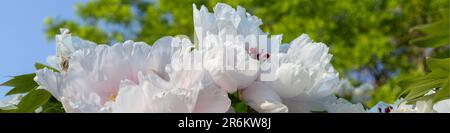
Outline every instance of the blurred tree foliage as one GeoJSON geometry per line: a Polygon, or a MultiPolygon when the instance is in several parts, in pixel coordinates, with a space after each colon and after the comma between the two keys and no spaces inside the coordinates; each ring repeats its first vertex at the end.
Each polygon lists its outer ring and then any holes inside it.
{"type": "Polygon", "coordinates": [[[51,17],[45,20],[47,37],[51,41],[61,28],[68,28],[76,35],[95,42],[108,44],[129,39],[137,41],[143,41],[150,44],[162,36],[184,34],[193,37],[194,31],[192,13],[192,6],[194,2],[197,6],[204,5],[211,10],[218,1],[234,6],[240,5],[248,11],[262,19],[264,23],[261,28],[271,34],[283,34],[283,42],[289,42],[303,33],[307,33],[315,40],[328,44],[334,57],[332,62],[343,78],[350,78],[355,85],[364,82],[371,82],[378,88],[373,101],[384,100],[391,102],[395,99],[395,95],[401,91],[395,83],[402,77],[423,74],[425,57],[429,56],[436,57],[449,57],[449,46],[437,48],[431,51],[427,48],[412,47],[408,42],[420,33],[410,34],[410,29],[415,26],[436,21],[445,17],[441,12],[450,5],[448,0],[310,0],[91,0],[85,3],[76,4],[76,11],[79,19],[63,20],[51,17]]]}

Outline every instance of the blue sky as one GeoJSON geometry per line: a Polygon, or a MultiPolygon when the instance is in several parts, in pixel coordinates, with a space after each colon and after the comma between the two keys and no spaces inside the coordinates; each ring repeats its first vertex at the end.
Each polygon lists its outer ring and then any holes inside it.
{"type": "MultiPolygon", "coordinates": [[[[87,0],[11,0],[2,1],[0,8],[0,39],[1,43],[0,54],[0,82],[7,81],[11,76],[25,74],[34,72],[34,63],[37,62],[46,63],[46,57],[55,53],[54,42],[46,40],[44,30],[44,25],[43,23],[45,18],[51,16],[63,19],[72,19],[76,18],[75,8],[75,4],[79,2],[84,2],[87,0]]],[[[2,99],[4,94],[10,89],[5,87],[0,87],[0,99],[2,99]]]]}

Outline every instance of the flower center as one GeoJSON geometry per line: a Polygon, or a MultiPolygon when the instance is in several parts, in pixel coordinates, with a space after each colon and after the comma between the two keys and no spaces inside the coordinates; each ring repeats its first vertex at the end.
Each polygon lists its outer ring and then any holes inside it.
{"type": "Polygon", "coordinates": [[[270,58],[270,54],[266,52],[259,52],[257,48],[250,48],[248,52],[252,58],[253,58],[259,61],[266,61],[270,58]]]}
{"type": "Polygon", "coordinates": [[[112,94],[108,96],[108,101],[116,102],[115,101],[118,94],[116,93],[112,93],[112,94]]]}

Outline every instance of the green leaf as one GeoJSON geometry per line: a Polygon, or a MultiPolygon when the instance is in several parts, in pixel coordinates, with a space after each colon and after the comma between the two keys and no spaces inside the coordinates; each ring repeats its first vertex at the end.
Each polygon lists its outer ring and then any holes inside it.
{"type": "Polygon", "coordinates": [[[233,107],[236,113],[246,113],[248,108],[246,104],[243,102],[240,102],[232,104],[233,107]]]}
{"type": "Polygon", "coordinates": [[[449,86],[449,82],[448,80],[444,82],[444,84],[441,89],[437,92],[436,93],[432,100],[434,104],[435,102],[436,104],[436,102],[450,98],[450,91],[449,86]]]}
{"type": "Polygon", "coordinates": [[[10,87],[25,86],[29,84],[24,84],[24,82],[35,81],[32,79],[36,76],[33,72],[32,74],[26,74],[12,77],[14,78],[10,80],[1,84],[0,85],[1,86],[8,86],[10,87]]]}
{"type": "Polygon", "coordinates": [[[413,31],[416,30],[421,32],[425,34],[425,36],[414,39],[409,42],[412,44],[421,47],[431,47],[435,48],[443,46],[448,45],[450,44],[450,38],[449,29],[450,31],[449,25],[449,21],[448,19],[444,19],[444,20],[433,23],[412,28],[413,31]]]}
{"type": "Polygon", "coordinates": [[[41,89],[37,89],[28,93],[27,95],[22,98],[20,102],[17,106],[17,110],[14,112],[25,113],[32,113],[38,108],[47,102],[51,96],[51,95],[48,91],[41,89]]]}
{"type": "Polygon", "coordinates": [[[55,72],[59,72],[60,71],[52,67],[39,63],[35,63],[35,67],[37,71],[38,70],[46,68],[51,70],[55,72]]]}
{"type": "Polygon", "coordinates": [[[29,87],[16,87],[12,89],[5,94],[5,96],[16,94],[18,94],[25,93],[37,88],[38,86],[31,87],[31,86],[29,87]]]}
{"type": "Polygon", "coordinates": [[[447,77],[450,73],[445,73],[445,72],[449,72],[450,70],[450,58],[440,59],[430,58],[428,59],[427,60],[427,64],[431,71],[436,72],[442,72],[444,73],[440,73],[446,75],[447,77]]]}
{"type": "Polygon", "coordinates": [[[52,96],[48,101],[48,102],[43,105],[42,106],[42,113],[65,113],[64,109],[62,105],[57,99],[52,96]]]}
{"type": "Polygon", "coordinates": [[[34,80],[35,75],[34,73],[32,74],[28,74],[16,76],[12,79],[1,84],[0,85],[0,86],[4,86],[15,87],[9,91],[6,95],[8,95],[24,93],[28,92],[36,88],[38,85],[34,80]]]}
{"type": "Polygon", "coordinates": [[[4,110],[0,109],[0,113],[14,113],[14,110],[4,110]]]}
{"type": "Polygon", "coordinates": [[[442,79],[436,78],[432,77],[434,76],[426,75],[427,76],[415,79],[409,79],[400,81],[398,84],[401,87],[406,89],[404,90],[408,92],[408,94],[405,98],[405,100],[410,100],[424,95],[430,91],[431,89],[439,87],[442,83],[442,79]]]}
{"type": "Polygon", "coordinates": [[[409,102],[414,102],[420,100],[427,100],[432,99],[433,103],[450,97],[449,85],[450,75],[449,67],[450,62],[450,58],[442,59],[435,59],[431,58],[427,60],[427,64],[431,71],[431,72],[422,77],[414,78],[404,79],[397,84],[404,89],[403,93],[407,94],[405,100],[409,102]],[[424,95],[436,88],[437,89],[435,94],[427,96],[424,95]]]}
{"type": "Polygon", "coordinates": [[[430,94],[432,95],[428,95],[420,97],[413,99],[408,100],[407,103],[408,104],[414,104],[418,101],[427,101],[434,98],[435,94],[430,94]]]}

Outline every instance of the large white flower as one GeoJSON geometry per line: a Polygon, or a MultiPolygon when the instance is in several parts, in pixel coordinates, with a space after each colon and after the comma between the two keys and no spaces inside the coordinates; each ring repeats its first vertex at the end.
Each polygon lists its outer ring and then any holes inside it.
{"type": "MultiPolygon", "coordinates": [[[[195,39],[198,41],[199,49],[203,51],[205,55],[204,61],[206,68],[209,72],[216,83],[229,92],[233,92],[237,89],[243,89],[249,87],[257,78],[258,71],[257,64],[257,60],[253,59],[248,53],[248,45],[245,41],[245,37],[249,36],[258,37],[258,35],[264,34],[259,27],[263,22],[255,16],[250,16],[243,7],[238,7],[237,10],[226,4],[218,3],[214,8],[214,13],[209,13],[206,7],[202,6],[199,11],[194,4],[194,17],[195,39]]],[[[258,44],[251,44],[256,46],[258,44]]]]}
{"type": "Polygon", "coordinates": [[[91,48],[83,48],[76,50],[69,54],[67,59],[68,67],[66,71],[61,73],[57,73],[47,69],[38,70],[35,80],[40,86],[39,88],[48,90],[59,100],[63,103],[64,109],[68,112],[226,112],[229,107],[229,98],[215,98],[221,94],[214,91],[219,90],[216,86],[208,84],[204,84],[201,81],[209,80],[200,73],[195,73],[192,71],[166,71],[161,69],[166,67],[172,56],[166,47],[171,47],[173,42],[172,38],[164,38],[156,42],[153,48],[144,43],[136,43],[132,41],[128,41],[124,43],[119,43],[112,46],[102,45],[91,48]],[[204,100],[213,103],[224,103],[215,105],[208,104],[204,104],[204,100]]]}
{"type": "Polygon", "coordinates": [[[336,100],[333,95],[339,84],[338,74],[331,65],[330,62],[332,56],[328,52],[328,48],[325,44],[319,43],[313,43],[307,35],[303,34],[289,44],[289,48],[286,53],[280,52],[281,53],[272,52],[272,56],[279,56],[280,62],[280,66],[275,71],[274,77],[277,78],[273,81],[263,81],[271,90],[270,94],[269,93],[259,93],[264,96],[252,96],[251,93],[244,93],[244,99],[251,104],[248,104],[254,108],[259,108],[268,102],[276,105],[272,106],[280,108],[270,108],[258,110],[260,112],[278,112],[277,109],[281,112],[286,112],[287,110],[281,108],[287,107],[289,112],[300,112],[323,111],[325,110],[324,103],[336,100]],[[275,92],[280,98],[266,99],[273,96],[275,92]]]}

